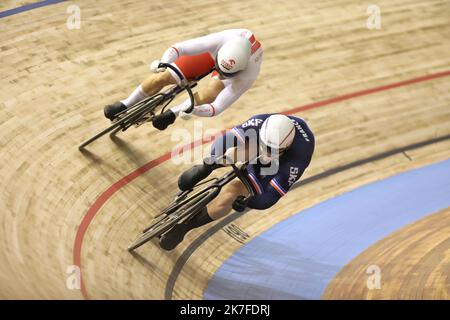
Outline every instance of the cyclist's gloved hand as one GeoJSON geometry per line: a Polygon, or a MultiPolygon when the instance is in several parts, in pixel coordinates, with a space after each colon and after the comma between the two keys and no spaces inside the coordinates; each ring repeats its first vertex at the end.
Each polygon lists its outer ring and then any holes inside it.
{"type": "Polygon", "coordinates": [[[189,99],[183,104],[182,109],[181,108],[179,115],[181,119],[185,120],[189,120],[192,116],[192,111],[193,111],[192,109],[190,113],[187,112],[191,106],[191,103],[189,99]]]}
{"type": "Polygon", "coordinates": [[[180,118],[184,120],[188,120],[192,117],[192,113],[188,113],[183,111],[181,111],[179,115],[180,115],[180,118]]]}
{"type": "Polygon", "coordinates": [[[235,211],[240,212],[244,211],[246,208],[248,203],[248,199],[245,197],[241,195],[234,200],[232,207],[235,211]]]}
{"type": "Polygon", "coordinates": [[[150,67],[150,71],[153,73],[157,73],[165,71],[166,68],[159,68],[159,65],[161,61],[157,60],[155,60],[151,63],[150,67]]]}

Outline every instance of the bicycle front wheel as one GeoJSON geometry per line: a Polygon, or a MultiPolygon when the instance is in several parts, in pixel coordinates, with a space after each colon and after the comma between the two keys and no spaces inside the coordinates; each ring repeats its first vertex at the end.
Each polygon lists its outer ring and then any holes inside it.
{"type": "Polygon", "coordinates": [[[104,135],[110,132],[114,132],[115,133],[121,130],[123,131],[127,129],[146,114],[152,112],[162,101],[161,95],[156,95],[156,96],[148,98],[124,111],[122,117],[116,121],[112,123],[109,127],[105,129],[91,138],[82,143],[78,148],[81,150],[91,143],[98,139],[104,135]]]}
{"type": "Polygon", "coordinates": [[[214,187],[206,190],[205,192],[195,195],[182,206],[172,213],[161,219],[151,226],[145,229],[143,234],[142,234],[128,247],[128,251],[132,251],[136,249],[157,236],[159,236],[168,231],[178,223],[186,221],[193,216],[215,198],[219,192],[219,187],[214,187]]]}

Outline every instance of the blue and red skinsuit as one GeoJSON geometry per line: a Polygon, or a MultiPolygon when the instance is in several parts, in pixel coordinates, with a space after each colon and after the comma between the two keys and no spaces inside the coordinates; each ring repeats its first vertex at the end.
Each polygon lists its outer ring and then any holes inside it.
{"type": "MultiPolygon", "coordinates": [[[[303,119],[293,116],[288,116],[294,123],[296,132],[292,145],[279,157],[277,170],[274,174],[264,175],[263,165],[259,163],[249,164],[247,168],[249,179],[255,192],[255,196],[251,197],[248,203],[248,207],[255,209],[262,210],[269,208],[275,204],[278,200],[288,192],[291,187],[301,176],[310,163],[314,151],[315,141],[314,135],[303,119]]],[[[246,132],[251,129],[256,131],[258,137],[262,124],[271,114],[260,114],[252,117],[241,125],[236,126],[214,141],[211,150],[211,156],[214,158],[220,156],[229,148],[236,146],[239,148],[245,145],[246,132]]]]}

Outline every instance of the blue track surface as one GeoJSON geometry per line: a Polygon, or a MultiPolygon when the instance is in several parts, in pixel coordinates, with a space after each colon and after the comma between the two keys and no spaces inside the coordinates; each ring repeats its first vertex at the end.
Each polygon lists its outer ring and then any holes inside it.
{"type": "Polygon", "coordinates": [[[13,15],[30,10],[38,8],[45,6],[62,2],[67,1],[65,0],[47,0],[38,2],[35,3],[27,4],[23,6],[8,10],[0,12],[0,18],[2,18],[13,15]]]}
{"type": "Polygon", "coordinates": [[[240,249],[221,266],[211,280],[204,294],[204,299],[319,299],[329,283],[342,268],[354,258],[373,244],[406,225],[426,216],[450,206],[450,160],[441,162],[394,176],[362,187],[312,207],[276,225],[251,241],[240,249]]]}

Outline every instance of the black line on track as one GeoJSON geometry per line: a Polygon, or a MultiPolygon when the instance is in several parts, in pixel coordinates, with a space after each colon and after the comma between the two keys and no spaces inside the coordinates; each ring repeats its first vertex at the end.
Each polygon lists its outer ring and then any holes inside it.
{"type": "MultiPolygon", "coordinates": [[[[169,276],[165,290],[165,300],[171,300],[172,298],[173,292],[176,281],[182,269],[194,252],[210,237],[223,228],[223,227],[237,219],[250,210],[246,210],[243,212],[234,212],[221,220],[202,234],[187,247],[177,260],[169,276]]],[[[294,189],[299,187],[328,177],[356,167],[372,162],[380,160],[397,154],[441,142],[450,138],[450,134],[398,148],[397,148],[366,158],[355,161],[345,165],[333,168],[305,179],[301,180],[291,188],[294,189]]]]}

